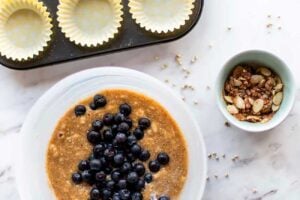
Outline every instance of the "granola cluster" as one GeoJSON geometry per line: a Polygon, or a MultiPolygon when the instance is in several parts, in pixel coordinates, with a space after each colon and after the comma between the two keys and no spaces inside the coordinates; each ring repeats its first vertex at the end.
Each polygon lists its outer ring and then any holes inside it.
{"type": "Polygon", "coordinates": [[[255,65],[245,65],[237,65],[229,76],[225,83],[224,90],[224,99],[227,104],[227,109],[229,113],[236,117],[239,121],[257,122],[264,123],[268,122],[279,109],[283,98],[283,90],[284,86],[280,78],[276,73],[269,69],[265,67],[258,67],[255,65]]]}

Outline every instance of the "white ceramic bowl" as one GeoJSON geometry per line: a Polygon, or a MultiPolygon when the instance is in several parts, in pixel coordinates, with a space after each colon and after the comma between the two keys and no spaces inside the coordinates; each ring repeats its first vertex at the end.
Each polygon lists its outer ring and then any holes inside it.
{"type": "Polygon", "coordinates": [[[18,163],[17,164],[17,182],[20,195],[22,200],[51,200],[55,199],[54,195],[49,186],[45,166],[47,146],[53,131],[58,121],[68,109],[78,101],[104,89],[113,88],[124,88],[129,89],[143,93],[148,96],[153,98],[162,104],[170,113],[177,122],[182,130],[188,143],[189,161],[189,171],[186,183],[180,199],[187,200],[185,199],[201,200],[204,191],[206,175],[206,158],[205,147],[201,132],[196,122],[182,100],[167,87],[157,80],[145,74],[136,71],[123,68],[109,67],[102,67],[79,72],[64,79],[58,83],[49,90],[36,102],[25,121],[21,131],[21,140],[18,163]]]}
{"type": "Polygon", "coordinates": [[[217,100],[218,106],[223,114],[230,123],[239,128],[246,131],[251,132],[260,132],[269,130],[275,127],[281,123],[287,117],[293,106],[295,100],[296,94],[296,84],[293,77],[292,73],[284,62],[278,57],[270,53],[264,51],[258,50],[251,50],[239,54],[230,59],[224,66],[218,77],[216,85],[216,90],[217,100]],[[271,69],[278,74],[281,78],[284,85],[284,97],[280,108],[269,122],[265,123],[257,123],[243,122],[238,120],[228,112],[226,108],[226,104],[223,97],[224,84],[228,77],[230,73],[239,63],[253,62],[261,64],[271,69]]]}

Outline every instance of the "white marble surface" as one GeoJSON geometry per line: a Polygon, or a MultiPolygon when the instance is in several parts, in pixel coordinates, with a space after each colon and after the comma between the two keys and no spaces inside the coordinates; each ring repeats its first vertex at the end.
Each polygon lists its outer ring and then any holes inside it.
{"type": "MultiPolygon", "coordinates": [[[[45,91],[59,80],[72,73],[89,68],[108,65],[122,66],[139,70],[163,80],[168,79],[177,86],[173,89],[180,93],[179,87],[186,83],[195,86],[195,91],[186,91],[181,94],[187,98],[187,103],[192,110],[203,131],[208,152],[216,152],[220,155],[226,153],[227,158],[208,162],[208,175],[211,179],[207,185],[204,197],[205,200],[238,200],[242,199],[255,200],[269,199],[282,200],[295,200],[300,199],[300,102],[300,90],[298,90],[296,103],[291,113],[285,122],[275,129],[266,133],[254,134],[245,133],[233,127],[228,128],[224,126],[224,119],[217,108],[213,88],[216,77],[225,61],[238,52],[249,49],[260,49],[267,50],[276,54],[286,61],[296,77],[300,75],[300,28],[299,24],[300,14],[300,0],[288,0],[284,1],[276,0],[206,0],[203,16],[194,30],[187,36],[176,42],[129,51],[36,70],[26,71],[14,71],[1,67],[0,74],[0,200],[20,200],[16,187],[13,162],[16,154],[16,142],[19,137],[19,131],[23,121],[32,105],[45,91]],[[182,55],[184,65],[193,72],[186,80],[174,61],[174,56],[177,52],[182,55]],[[239,155],[240,161],[233,163],[230,158],[235,155],[239,155]],[[195,54],[199,58],[197,62],[191,65],[190,61],[195,54]],[[166,62],[170,67],[164,71],[159,68],[166,62]],[[267,23],[272,23],[274,27],[266,28],[267,23]],[[224,178],[225,173],[229,173],[229,179],[224,178]],[[159,61],[155,60],[153,56],[160,56],[159,61]],[[193,101],[198,101],[199,105],[194,105],[193,101]],[[213,175],[218,175],[217,181],[213,175]],[[226,27],[233,27],[230,31],[226,27]],[[258,191],[255,195],[253,190],[258,191]],[[279,31],[278,27],[283,27],[279,31]]],[[[297,78],[298,89],[300,82],[297,78]]]]}

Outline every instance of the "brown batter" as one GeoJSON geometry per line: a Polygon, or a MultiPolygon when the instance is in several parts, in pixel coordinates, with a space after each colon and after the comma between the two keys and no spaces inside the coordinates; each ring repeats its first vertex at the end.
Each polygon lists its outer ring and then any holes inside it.
{"type": "Polygon", "coordinates": [[[145,132],[145,136],[141,143],[142,147],[151,151],[151,159],[154,159],[159,152],[163,151],[169,154],[170,158],[170,162],[167,166],[162,168],[158,173],[154,174],[154,181],[147,185],[143,193],[145,200],[150,200],[151,195],[167,195],[173,200],[178,199],[186,180],[188,163],[186,143],[182,133],[175,121],[165,109],[158,103],[150,98],[138,93],[126,90],[116,89],[106,90],[101,92],[107,99],[108,104],[103,108],[94,111],[88,108],[88,104],[92,101],[92,97],[85,99],[79,103],[87,106],[87,113],[83,116],[76,118],[73,107],[65,114],[59,122],[54,132],[48,148],[47,157],[47,168],[49,181],[53,189],[58,200],[87,200],[89,196],[90,186],[86,185],[76,185],[72,182],[71,177],[72,173],[77,171],[77,166],[79,161],[87,158],[91,151],[91,147],[86,138],[86,134],[91,126],[91,122],[97,119],[101,119],[105,113],[116,113],[120,104],[127,103],[131,105],[132,109],[132,113],[130,116],[134,123],[135,127],[139,117],[148,117],[151,121],[151,128],[145,132]]]}

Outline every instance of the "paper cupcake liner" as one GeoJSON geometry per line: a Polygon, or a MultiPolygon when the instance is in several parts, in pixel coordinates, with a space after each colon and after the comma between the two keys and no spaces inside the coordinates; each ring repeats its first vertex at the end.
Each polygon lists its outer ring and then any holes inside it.
{"type": "Polygon", "coordinates": [[[195,0],[171,0],[166,1],[156,0],[130,0],[129,3],[130,12],[133,18],[140,27],[144,29],[153,33],[164,34],[170,33],[175,31],[179,29],[190,19],[190,15],[193,13],[194,3],[195,0]]]}
{"type": "Polygon", "coordinates": [[[0,6],[0,54],[8,59],[15,61],[26,61],[32,59],[37,56],[44,51],[51,39],[52,31],[52,27],[50,15],[43,3],[42,3],[37,0],[2,0],[0,6]],[[35,19],[31,23],[27,23],[31,19],[35,19]],[[25,28],[27,30],[32,32],[25,32],[25,28]],[[36,28],[36,32],[34,31],[36,28]]]}
{"type": "Polygon", "coordinates": [[[58,17],[59,25],[62,31],[69,40],[77,45],[84,47],[96,47],[104,44],[108,42],[115,37],[115,36],[119,31],[120,26],[121,28],[122,16],[123,15],[121,1],[122,0],[60,0],[60,4],[58,7],[58,17]]]}

